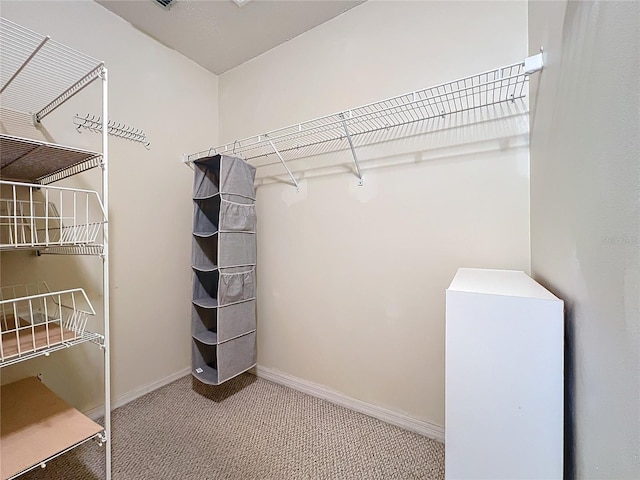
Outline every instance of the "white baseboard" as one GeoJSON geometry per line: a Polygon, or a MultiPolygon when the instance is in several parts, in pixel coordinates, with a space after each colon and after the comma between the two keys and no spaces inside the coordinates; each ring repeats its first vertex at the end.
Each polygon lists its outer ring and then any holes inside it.
{"type": "Polygon", "coordinates": [[[274,382],[344,407],[349,409],[372,417],[444,443],[445,436],[443,427],[374,405],[347,396],[328,387],[289,375],[270,368],[258,365],[255,370],[257,376],[266,380],[274,382]]]}
{"type": "MultiPolygon", "coordinates": [[[[111,410],[113,410],[126,404],[148,393],[164,386],[191,373],[191,367],[186,368],[159,380],[133,390],[125,394],[120,396],[112,401],[111,410]]],[[[104,404],[84,412],[84,414],[95,421],[97,419],[104,415],[104,404]]]]}

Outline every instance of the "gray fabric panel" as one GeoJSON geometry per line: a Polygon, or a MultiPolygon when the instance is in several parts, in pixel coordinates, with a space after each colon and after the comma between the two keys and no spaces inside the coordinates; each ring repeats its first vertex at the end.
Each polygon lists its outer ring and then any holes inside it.
{"type": "Polygon", "coordinates": [[[192,334],[196,334],[209,331],[216,332],[217,328],[217,316],[218,310],[214,308],[205,308],[197,307],[192,304],[192,334]]]}
{"type": "Polygon", "coordinates": [[[243,160],[234,157],[222,156],[220,164],[220,191],[255,198],[254,182],[256,169],[243,160]]]}
{"type": "Polygon", "coordinates": [[[211,272],[194,272],[193,277],[193,299],[199,299],[208,297],[217,298],[219,283],[219,273],[217,269],[211,272]]]}
{"type": "Polygon", "coordinates": [[[230,202],[223,199],[220,206],[220,230],[231,231],[247,231],[254,232],[256,227],[256,219],[255,206],[252,204],[244,204],[242,205],[230,202]]]}
{"type": "Polygon", "coordinates": [[[220,163],[219,156],[209,157],[198,162],[194,162],[194,181],[193,198],[207,198],[219,192],[218,186],[219,184],[219,173],[220,163]]]}
{"type": "Polygon", "coordinates": [[[192,265],[202,269],[209,268],[211,269],[217,266],[218,235],[214,235],[210,237],[200,237],[194,236],[192,242],[192,265]]]}
{"type": "Polygon", "coordinates": [[[219,211],[220,207],[219,202],[219,196],[210,199],[198,201],[194,201],[193,232],[201,233],[206,232],[212,233],[218,231],[219,215],[219,211]]]}
{"type": "Polygon", "coordinates": [[[242,265],[254,265],[256,262],[256,247],[255,234],[240,232],[222,232],[217,235],[220,237],[219,243],[218,260],[218,265],[222,267],[242,265]]]}
{"type": "Polygon", "coordinates": [[[256,300],[250,300],[245,302],[218,308],[202,308],[192,305],[192,334],[197,335],[204,332],[215,332],[217,335],[217,343],[221,343],[250,332],[256,329],[256,300]]]}
{"type": "MultiPolygon", "coordinates": [[[[217,368],[217,355],[216,346],[211,346],[205,345],[195,340],[192,340],[192,369],[195,370],[199,368],[206,370],[217,368]]],[[[216,378],[211,380],[217,380],[216,378]]]]}
{"type": "Polygon", "coordinates": [[[232,303],[238,302],[255,298],[255,269],[240,273],[226,273],[220,272],[219,278],[218,295],[218,305],[223,306],[232,303]]]}
{"type": "Polygon", "coordinates": [[[217,346],[218,350],[217,366],[219,382],[223,382],[250,368],[256,363],[255,342],[256,336],[254,332],[248,334],[226,342],[217,346]]]}
{"type": "Polygon", "coordinates": [[[233,193],[225,192],[220,194],[223,199],[233,202],[242,204],[253,205],[255,204],[255,200],[254,198],[250,198],[239,195],[234,195],[233,193]]]}
{"type": "Polygon", "coordinates": [[[217,318],[218,328],[218,342],[224,342],[230,339],[255,330],[256,328],[256,300],[249,301],[223,307],[217,308],[218,320],[217,318]]]}

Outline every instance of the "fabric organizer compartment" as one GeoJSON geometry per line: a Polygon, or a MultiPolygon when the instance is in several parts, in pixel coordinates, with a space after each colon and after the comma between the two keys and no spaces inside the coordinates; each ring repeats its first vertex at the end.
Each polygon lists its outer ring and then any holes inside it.
{"type": "Polygon", "coordinates": [[[192,248],[193,287],[192,314],[192,374],[204,383],[217,385],[255,366],[256,294],[256,223],[254,181],[255,169],[240,159],[217,155],[200,160],[194,164],[194,216],[192,248]]]}

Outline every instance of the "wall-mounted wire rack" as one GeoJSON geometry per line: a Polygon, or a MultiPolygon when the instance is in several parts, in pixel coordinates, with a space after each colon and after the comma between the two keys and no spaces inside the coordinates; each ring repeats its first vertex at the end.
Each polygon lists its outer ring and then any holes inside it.
{"type": "MultiPolygon", "coordinates": [[[[95,313],[83,289],[50,292],[43,290],[3,288],[0,303],[2,335],[0,363],[5,366],[85,342],[99,343],[104,356],[104,428],[76,411],[74,421],[66,415],[52,418],[53,411],[39,402],[46,392],[30,384],[23,388],[19,382],[2,387],[0,469],[2,478],[10,480],[42,465],[93,437],[105,444],[105,480],[111,479],[110,418],[111,407],[109,329],[108,180],[108,133],[102,133],[102,150],[97,152],[7,135],[0,135],[0,174],[4,198],[0,223],[3,255],[10,250],[35,249],[47,253],[82,254],[99,254],[102,260],[102,303],[101,334],[85,331],[86,320],[95,313]],[[95,167],[101,168],[102,186],[100,194],[86,190],[54,188],[47,185],[95,167]],[[28,415],[19,415],[9,409],[11,405],[28,405],[28,415]],[[31,432],[20,441],[9,432],[31,432]],[[11,428],[4,428],[6,422],[11,422],[11,428]],[[37,441],[38,449],[30,448],[37,441]]],[[[58,108],[97,80],[101,87],[101,118],[108,118],[108,74],[104,63],[4,18],[0,18],[0,103],[3,110],[31,114],[36,126],[58,108]]]]}
{"type": "Polygon", "coordinates": [[[1,334],[0,351],[0,367],[4,367],[20,361],[42,355],[48,355],[53,351],[88,341],[101,343],[102,335],[85,331],[89,317],[96,314],[83,288],[51,292],[45,282],[0,287],[0,330],[1,334]]]}
{"type": "MultiPolygon", "coordinates": [[[[110,120],[107,122],[108,134],[117,137],[143,144],[146,149],[150,150],[150,144],[145,132],[141,129],[110,120]]],[[[78,115],[74,115],[73,122],[77,130],[84,129],[94,132],[102,132],[103,124],[100,116],[88,114],[83,117],[78,115]]]]}
{"type": "Polygon", "coordinates": [[[285,162],[297,159],[340,150],[351,150],[360,185],[363,179],[355,148],[355,140],[383,130],[387,130],[418,122],[424,122],[506,102],[513,102],[526,96],[529,75],[542,69],[542,53],[523,61],[456,80],[297,124],[183,156],[183,162],[188,163],[210,155],[223,154],[237,156],[249,162],[259,159],[273,157],[274,162],[260,162],[260,166],[281,162],[293,184],[298,188],[298,182],[285,162]]]}
{"type": "Polygon", "coordinates": [[[0,181],[0,250],[25,249],[43,249],[45,253],[57,251],[60,247],[64,247],[67,254],[73,253],[72,249],[78,247],[78,252],[84,253],[88,246],[98,254],[102,253],[102,228],[106,220],[106,211],[96,191],[42,185],[0,181]]]}

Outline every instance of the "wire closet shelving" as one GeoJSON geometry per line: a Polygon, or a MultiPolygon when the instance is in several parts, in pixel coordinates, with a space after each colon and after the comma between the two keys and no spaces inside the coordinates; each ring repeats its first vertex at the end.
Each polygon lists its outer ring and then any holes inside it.
{"type": "Polygon", "coordinates": [[[272,157],[283,165],[293,185],[298,186],[298,182],[287,165],[287,161],[335,151],[350,149],[353,156],[355,172],[362,186],[363,178],[356,151],[354,140],[361,137],[407,125],[453,115],[506,102],[513,102],[525,96],[529,75],[542,69],[542,52],[523,61],[431,87],[293,125],[183,156],[183,162],[190,163],[207,156],[222,154],[237,156],[249,162],[259,159],[272,157]]]}
{"type": "Polygon", "coordinates": [[[80,288],[61,291],[51,292],[45,282],[0,287],[0,319],[1,325],[0,360],[5,366],[42,355],[48,355],[54,351],[88,341],[101,344],[103,336],[86,330],[89,318],[95,316],[95,311],[84,290],[80,288]]]}
{"type": "Polygon", "coordinates": [[[94,191],[25,183],[1,181],[0,188],[4,189],[3,195],[0,199],[0,250],[27,249],[35,249],[42,250],[46,253],[74,253],[83,252],[99,255],[103,252],[101,234],[106,218],[106,212],[98,194],[94,191]]]}
{"type": "MultiPolygon", "coordinates": [[[[96,312],[83,288],[50,291],[44,282],[15,286],[3,286],[0,290],[0,368],[87,342],[98,344],[104,354],[104,394],[105,408],[104,427],[98,425],[64,402],[34,377],[3,386],[0,422],[0,479],[13,479],[92,439],[105,446],[107,480],[111,479],[110,419],[109,294],[108,242],[108,138],[106,130],[102,135],[102,152],[97,152],[4,134],[0,135],[0,251],[36,250],[41,253],[99,255],[102,260],[102,285],[103,307],[101,324],[95,322],[96,312]],[[102,194],[96,191],[54,186],[50,184],[96,167],[102,170],[102,194]],[[17,405],[30,405],[28,414],[12,408],[17,405]]],[[[104,63],[33,31],[0,17],[0,100],[3,112],[19,112],[31,115],[35,126],[62,105],[98,79],[102,87],[101,116],[108,119],[108,89],[107,70],[104,63]]]]}

